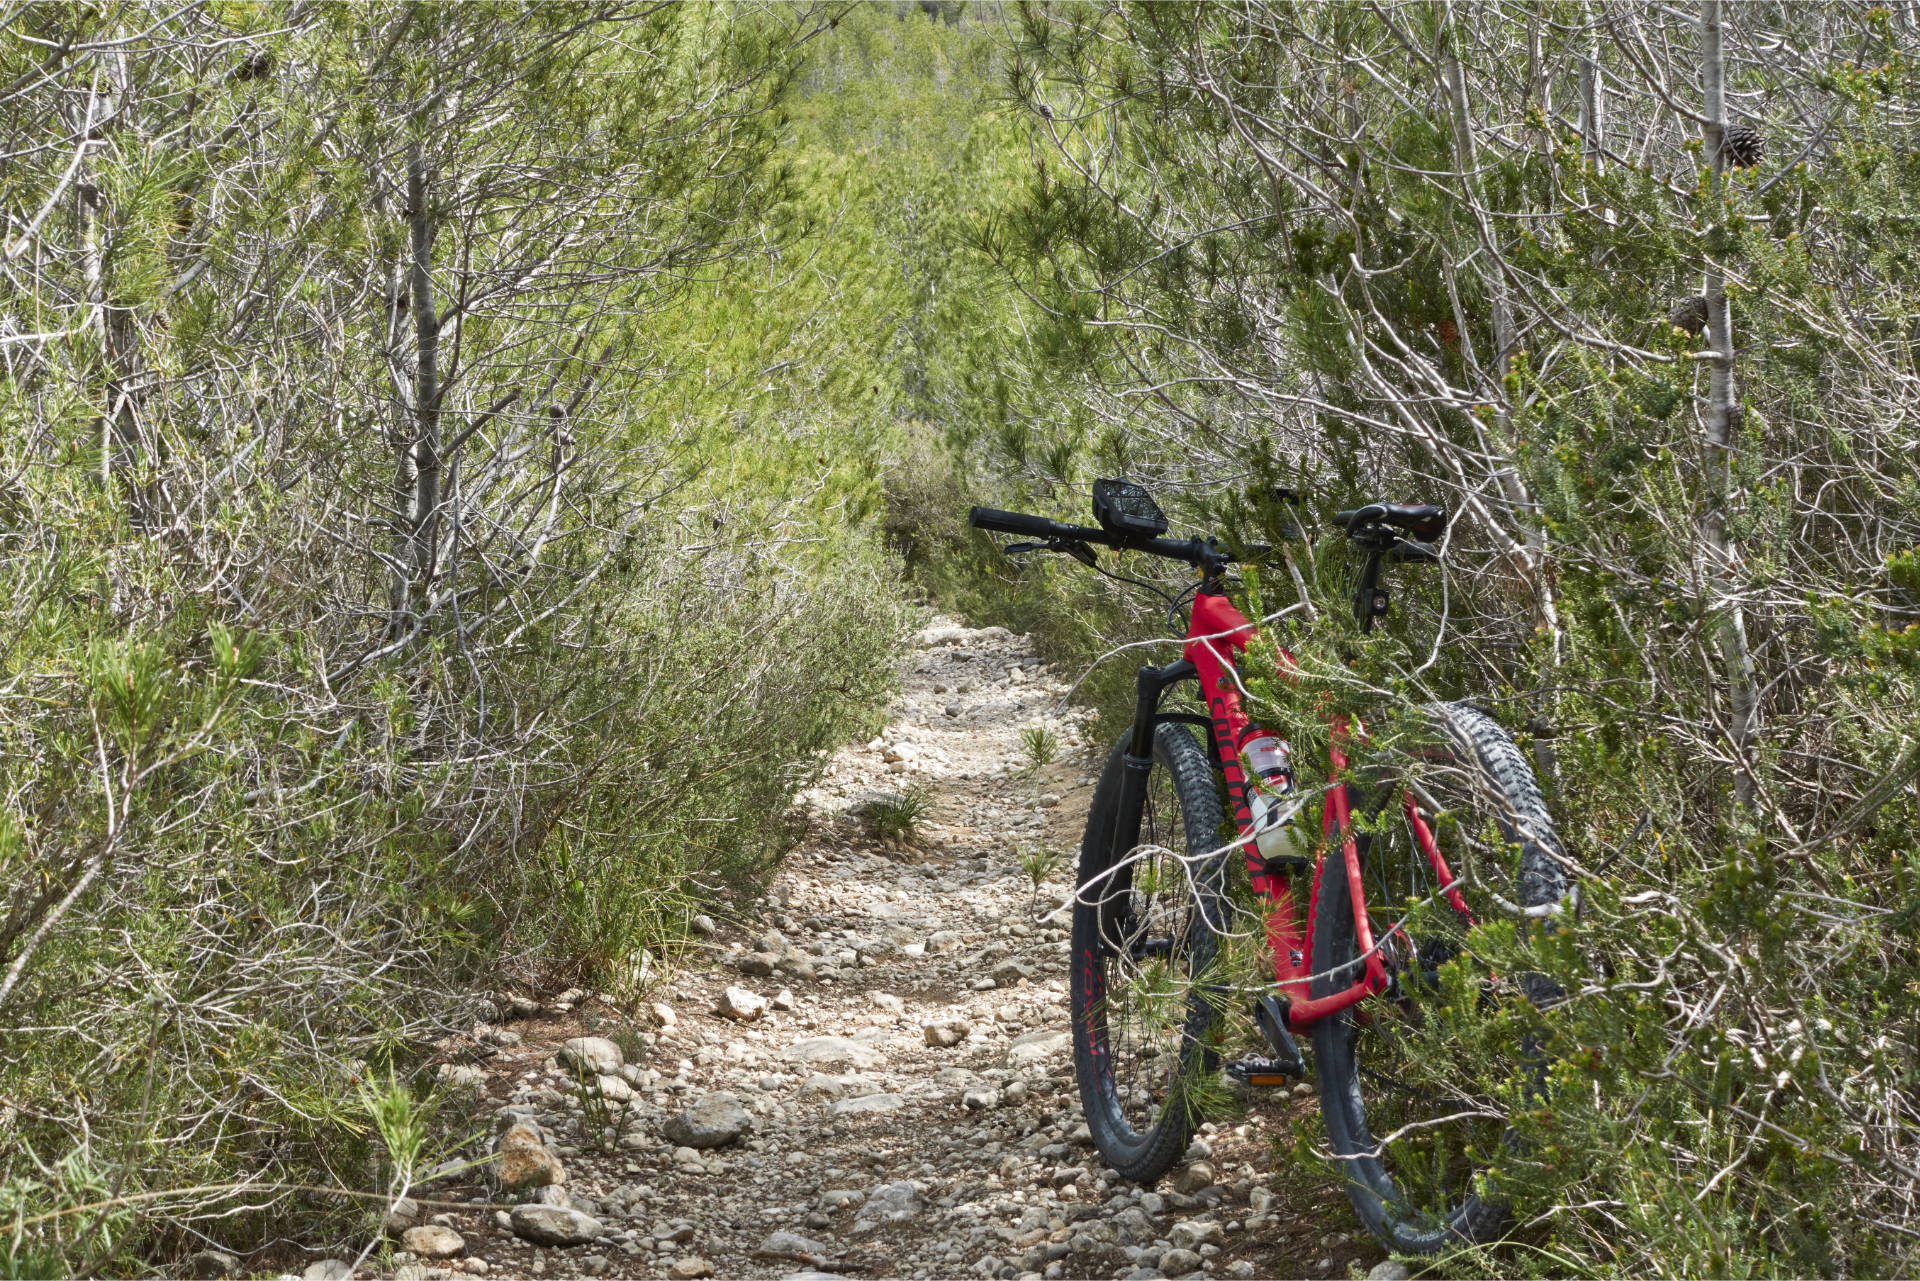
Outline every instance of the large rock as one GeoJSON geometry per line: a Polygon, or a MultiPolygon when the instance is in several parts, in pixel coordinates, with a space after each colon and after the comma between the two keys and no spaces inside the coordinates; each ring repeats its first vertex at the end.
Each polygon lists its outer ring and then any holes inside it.
{"type": "Polygon", "coordinates": [[[183,1276],[204,1281],[223,1281],[238,1275],[240,1264],[236,1256],[219,1250],[206,1249],[189,1256],[183,1267],[183,1276]]]}
{"type": "Polygon", "coordinates": [[[768,1004],[765,998],[745,988],[731,986],[726,988],[716,1005],[716,1013],[735,1021],[745,1022],[757,1020],[767,1012],[768,1004]]]}
{"type": "Polygon", "coordinates": [[[1226,1240],[1222,1224],[1209,1220],[1188,1220],[1174,1224],[1169,1233],[1169,1238],[1175,1247],[1197,1250],[1203,1245],[1226,1246],[1226,1240]]]}
{"type": "Polygon", "coordinates": [[[972,638],[974,634],[970,629],[953,625],[932,624],[918,632],[912,637],[910,643],[919,648],[932,648],[945,645],[961,644],[972,638]]]}
{"type": "Polygon", "coordinates": [[[834,1068],[869,1069],[881,1066],[885,1057],[872,1045],[835,1036],[826,1036],[805,1039],[795,1043],[781,1053],[781,1058],[817,1068],[834,1068]]]}
{"type": "Polygon", "coordinates": [[[750,977],[769,977],[774,974],[779,965],[781,959],[777,954],[753,952],[734,959],[731,963],[739,972],[750,977]]]}
{"type": "Polygon", "coordinates": [[[770,1254],[802,1254],[824,1256],[834,1253],[833,1247],[789,1231],[779,1230],[772,1233],[762,1241],[758,1250],[770,1254]]]}
{"type": "Polygon", "coordinates": [[[591,1216],[574,1209],[534,1204],[524,1204],[514,1207],[510,1217],[511,1229],[515,1235],[540,1245],[561,1246],[584,1244],[600,1236],[603,1230],[601,1224],[591,1216]]]}
{"type": "Polygon", "coordinates": [[[408,1229],[418,1223],[422,1214],[422,1210],[418,1202],[411,1198],[403,1197],[393,1203],[386,1216],[385,1228],[388,1235],[398,1237],[408,1229]]]}
{"type": "Polygon", "coordinates": [[[343,1260],[330,1258],[317,1261],[307,1266],[302,1275],[304,1281],[350,1281],[353,1273],[352,1266],[343,1260]]]}
{"type": "Polygon", "coordinates": [[[1164,1274],[1171,1277],[1178,1277],[1197,1270],[1201,1267],[1202,1260],[1199,1254],[1191,1250],[1176,1248],[1167,1251],[1162,1255],[1159,1266],[1164,1274]]]}
{"type": "Polygon", "coordinates": [[[832,1106],[831,1115],[835,1117],[844,1117],[870,1115],[897,1110],[906,1105],[903,1095],[887,1093],[876,1093],[859,1097],[843,1099],[832,1106]]]}
{"type": "Polygon", "coordinates": [[[486,1074],[481,1068],[466,1064],[442,1063],[436,1070],[436,1078],[450,1089],[458,1091],[478,1091],[484,1088],[486,1081],[486,1074]]]}
{"type": "Polygon", "coordinates": [[[1071,1033],[1063,1029],[1029,1032],[1014,1039],[1006,1055],[1006,1063],[1009,1068],[1019,1068],[1037,1065],[1068,1050],[1071,1044],[1071,1033]]]}
{"type": "Polygon", "coordinates": [[[539,1130],[534,1126],[523,1122],[514,1124],[501,1136],[497,1161],[494,1168],[494,1178],[504,1190],[515,1192],[563,1183],[566,1177],[560,1163],[542,1144],[539,1130]]]}
{"type": "Polygon", "coordinates": [[[696,1149],[708,1149],[722,1146],[739,1138],[751,1129],[751,1118],[737,1098],[729,1094],[717,1093],[704,1096],[692,1107],[668,1120],[662,1128],[665,1138],[678,1145],[696,1149]]]}
{"type": "Polygon", "coordinates": [[[990,975],[1000,987],[1013,987],[1021,979],[1031,980],[1035,973],[1034,967],[1025,963],[1010,960],[1001,962],[990,971],[990,975]]]}
{"type": "Polygon", "coordinates": [[[1194,1161],[1175,1173],[1172,1183],[1173,1190],[1184,1194],[1192,1195],[1214,1184],[1216,1176],[1213,1166],[1208,1161],[1194,1161]]]}
{"type": "Polygon", "coordinates": [[[433,1259],[450,1258],[460,1254],[465,1249],[465,1242],[461,1235],[452,1228],[434,1224],[426,1224],[407,1229],[400,1240],[404,1249],[420,1257],[433,1259]]]}
{"type": "Polygon", "coordinates": [[[952,1047],[970,1035],[972,1029],[969,1020],[957,1015],[948,1015],[921,1024],[924,1042],[931,1047],[952,1047]]]}
{"type": "Polygon", "coordinates": [[[911,1181],[899,1181],[893,1183],[878,1185],[869,1191],[861,1214],[862,1218],[878,1222],[895,1223],[906,1222],[918,1217],[924,1207],[920,1192],[911,1181]]]}
{"type": "Polygon", "coordinates": [[[624,1056],[619,1046],[611,1040],[598,1037],[580,1037],[566,1040],[557,1055],[561,1063],[576,1075],[585,1074],[595,1076],[617,1074],[624,1065],[624,1056]]]}

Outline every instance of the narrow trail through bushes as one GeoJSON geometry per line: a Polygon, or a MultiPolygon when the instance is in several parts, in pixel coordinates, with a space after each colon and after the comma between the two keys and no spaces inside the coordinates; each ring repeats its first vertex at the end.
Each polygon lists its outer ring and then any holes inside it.
{"type": "Polygon", "coordinates": [[[1081,1122],[1068,1042],[1065,918],[1048,914],[1065,900],[1091,787],[1083,716],[1059,709],[1067,685],[1012,634],[937,620],[916,636],[892,722],[878,739],[839,751],[823,784],[802,797],[812,828],[752,920],[713,922],[703,958],[680,968],[641,1009],[619,1009],[588,993],[517,999],[519,1017],[481,1028],[441,1074],[486,1094],[506,1174],[526,1179],[516,1196],[477,1181],[437,1185],[421,1195],[474,1206],[437,1216],[403,1205],[389,1224],[397,1248],[383,1274],[409,1278],[471,1274],[645,1277],[782,1277],[831,1269],[853,1275],[935,1277],[1345,1276],[1380,1260],[1378,1247],[1358,1236],[1335,1183],[1275,1152],[1316,1100],[1276,1091],[1255,1097],[1247,1114],[1209,1126],[1181,1167],[1150,1192],[1108,1175],[1081,1122]],[[928,802],[911,844],[877,834],[868,806],[917,790],[928,802]],[[1044,724],[1058,737],[1061,762],[1030,770],[1020,732],[1044,724]],[[1038,846],[1064,855],[1037,891],[1018,854],[1038,846]],[[583,1103],[576,1076],[600,1080],[583,1103]]]}

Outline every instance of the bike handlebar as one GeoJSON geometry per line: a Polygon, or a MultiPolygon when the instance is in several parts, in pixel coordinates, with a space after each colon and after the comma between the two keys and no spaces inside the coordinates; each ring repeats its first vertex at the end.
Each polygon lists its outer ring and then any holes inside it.
{"type": "Polygon", "coordinates": [[[1106,541],[1105,531],[1096,529],[1071,526],[1044,517],[975,506],[970,511],[970,524],[977,528],[1039,538],[1077,538],[1083,541],[1106,541]]]}
{"type": "Polygon", "coordinates": [[[970,509],[969,523],[976,528],[1043,539],[1089,543],[1142,552],[1215,570],[1232,562],[1232,555],[1202,539],[1138,538],[1115,534],[1100,528],[1070,525],[1043,517],[976,506],[970,509]]]}

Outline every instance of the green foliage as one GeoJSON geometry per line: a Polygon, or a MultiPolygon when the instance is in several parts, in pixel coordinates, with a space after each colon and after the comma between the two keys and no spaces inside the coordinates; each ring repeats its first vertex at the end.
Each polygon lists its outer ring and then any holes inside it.
{"type": "Polygon", "coordinates": [[[1016,862],[1032,884],[1033,899],[1037,901],[1040,890],[1048,880],[1052,879],[1069,862],[1066,851],[1042,844],[1021,845],[1016,851],[1016,862]]]}
{"type": "Polygon", "coordinates": [[[10,1218],[57,1214],[13,1238],[9,1267],[25,1274],[130,1270],[208,1237],[242,1250],[289,1233],[321,1243],[362,1226],[338,1201],[292,1193],[264,1213],[217,1190],[231,1182],[400,1187],[432,1146],[471,1138],[426,1109],[431,1044],[500,984],[636,987],[644,951],[676,948],[702,901],[757,891],[793,839],[790,804],[840,742],[878,727],[906,626],[895,559],[881,546],[877,476],[903,435],[889,408],[904,376],[870,352],[864,281],[887,282],[885,240],[829,236],[867,179],[838,143],[799,143],[809,53],[831,16],[797,8],[381,5],[294,10],[117,5],[19,10],[0,29],[0,73],[23,88],[0,105],[10,135],[38,140],[0,166],[11,273],[0,287],[8,340],[0,439],[8,474],[0,727],[0,1100],[0,1193],[10,1218]],[[117,98],[74,166],[72,106],[110,73],[117,98]],[[138,1211],[74,1212],[106,1188],[138,1211]],[[420,397],[434,339],[437,393],[420,397]]]}
{"type": "Polygon", "coordinates": [[[1029,772],[1036,774],[1058,758],[1060,744],[1058,735],[1050,728],[1044,725],[1037,725],[1023,728],[1020,734],[1021,749],[1029,772]]]}
{"type": "Polygon", "coordinates": [[[910,841],[915,837],[919,824],[931,813],[932,795],[924,789],[915,788],[894,796],[877,797],[866,804],[865,812],[876,833],[884,838],[910,841]]]}
{"type": "Polygon", "coordinates": [[[422,1160],[430,1135],[430,1110],[414,1094],[410,1086],[400,1081],[390,1072],[384,1084],[377,1086],[365,1080],[358,1083],[358,1097],[367,1118],[384,1146],[390,1171],[387,1188],[396,1196],[403,1194],[422,1170],[422,1160]]]}

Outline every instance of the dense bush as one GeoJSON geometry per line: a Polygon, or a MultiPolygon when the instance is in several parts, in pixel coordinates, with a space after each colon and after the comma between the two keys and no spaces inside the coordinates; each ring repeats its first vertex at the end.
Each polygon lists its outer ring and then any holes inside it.
{"type": "MultiPolygon", "coordinates": [[[[1913,1265],[1916,1166],[1914,916],[1916,540],[1920,539],[1912,361],[1920,32],[1904,12],[1716,5],[1697,11],[1508,6],[1076,5],[1021,7],[1012,82],[1030,104],[1039,151],[1026,194],[979,239],[1025,295],[1029,325],[1006,346],[1012,414],[967,436],[963,465],[1055,514],[1070,515],[1094,475],[1123,473],[1156,486],[1181,529],[1277,535],[1268,484],[1301,487],[1320,530],[1330,509],[1370,497],[1441,501],[1456,513],[1443,572],[1396,574],[1395,621],[1363,647],[1341,618],[1339,536],[1315,550],[1322,617],[1288,632],[1310,672],[1306,687],[1265,690],[1296,712],[1321,693],[1391,707],[1472,694],[1499,714],[1548,779],[1583,901],[1551,930],[1488,926],[1479,942],[1498,971],[1548,970],[1573,997],[1537,1020],[1496,1017],[1467,1035],[1486,1065],[1462,1096],[1515,1111],[1518,1138],[1493,1175],[1521,1216],[1512,1245],[1456,1262],[1462,1270],[1691,1275],[1902,1273],[1913,1265]],[[1506,1071],[1529,1033],[1556,1047],[1553,1090],[1529,1100],[1506,1071]]],[[[1269,568],[1268,600],[1291,589],[1269,568]]]]}
{"type": "Polygon", "coordinates": [[[873,466],[844,455],[852,405],[798,430],[734,389],[766,356],[704,350],[749,255],[794,244],[779,117],[822,16],[808,11],[574,5],[164,9],[135,5],[14,10],[0,38],[6,227],[0,297],[0,460],[6,479],[4,679],[0,684],[0,1208],[26,1221],[2,1267],[37,1276],[192,1248],[207,1236],[243,1248],[356,1223],[298,1185],[372,1187],[368,1081],[426,1093],[424,1051],[501,984],[625,986],[640,949],[672,945],[695,901],[752,890],[791,840],[789,804],[838,741],[874,728],[905,628],[892,562],[864,523],[873,466]]]}

